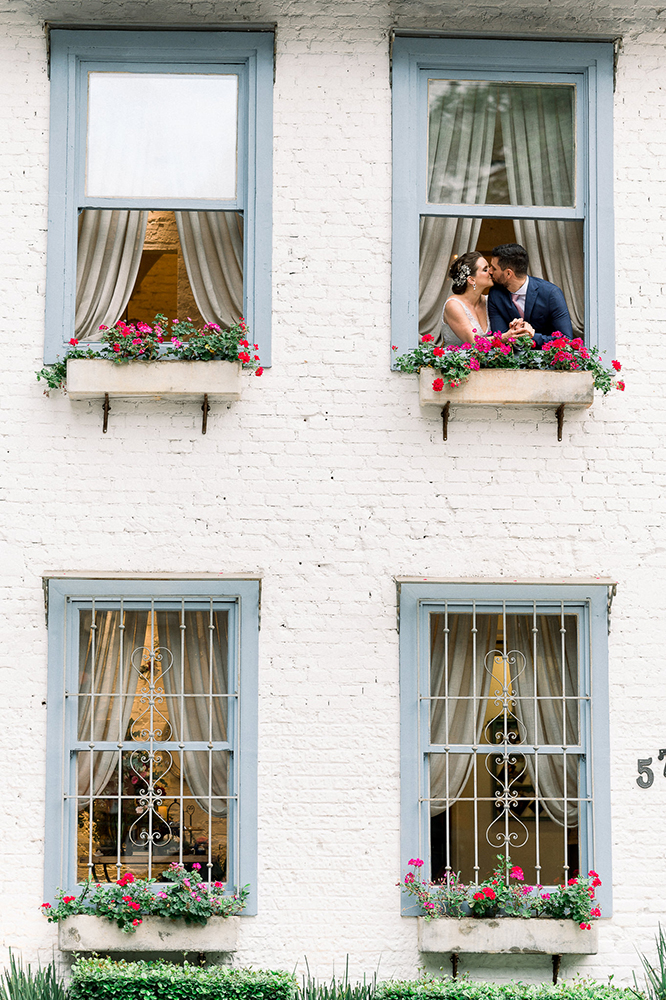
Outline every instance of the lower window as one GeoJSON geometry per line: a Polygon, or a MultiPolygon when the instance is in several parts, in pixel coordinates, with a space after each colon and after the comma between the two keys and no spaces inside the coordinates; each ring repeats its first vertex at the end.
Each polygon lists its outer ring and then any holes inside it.
{"type": "Polygon", "coordinates": [[[597,856],[606,836],[598,822],[608,811],[608,773],[595,771],[595,755],[607,759],[606,638],[606,592],[599,587],[533,588],[408,584],[401,587],[401,643],[403,706],[403,846],[406,860],[418,852],[435,880],[453,871],[469,882],[482,881],[495,866],[499,854],[523,868],[527,882],[551,886],[592,868],[603,869],[608,883],[609,858],[597,856]]]}
{"type": "Polygon", "coordinates": [[[50,843],[49,877],[59,873],[55,884],[71,889],[89,878],[110,882],[131,871],[137,877],[157,879],[171,863],[198,864],[205,880],[225,882],[230,890],[249,882],[254,889],[256,780],[251,764],[256,755],[256,642],[258,584],[246,581],[209,584],[51,580],[49,586],[50,675],[48,811],[59,833],[50,843]]]}

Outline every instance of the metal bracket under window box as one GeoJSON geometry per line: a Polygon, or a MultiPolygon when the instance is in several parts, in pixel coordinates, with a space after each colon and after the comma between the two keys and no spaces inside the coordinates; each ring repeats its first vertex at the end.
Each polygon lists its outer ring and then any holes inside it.
{"type": "Polygon", "coordinates": [[[215,360],[209,361],[133,361],[121,364],[101,359],[72,359],[67,361],[67,393],[72,400],[86,400],[103,399],[103,433],[107,432],[110,398],[147,399],[203,399],[202,433],[206,434],[208,413],[211,401],[238,401],[241,395],[241,364],[237,362],[215,360]]]}
{"type": "Polygon", "coordinates": [[[428,921],[418,918],[418,935],[419,949],[422,953],[451,954],[454,979],[458,971],[458,955],[463,954],[551,954],[553,962],[553,983],[557,982],[561,957],[565,954],[596,954],[598,950],[598,935],[596,921],[589,930],[582,930],[574,920],[560,920],[544,918],[501,917],[497,918],[445,917],[428,921]]]}
{"type": "Polygon", "coordinates": [[[106,918],[87,915],[79,915],[66,918],[58,923],[58,946],[61,951],[94,952],[101,954],[120,952],[196,952],[200,953],[213,952],[231,953],[236,952],[240,918],[215,916],[208,919],[205,925],[186,924],[184,920],[175,920],[154,916],[143,917],[141,924],[134,933],[126,933],[106,918]]]}
{"type": "Polygon", "coordinates": [[[587,408],[592,405],[594,397],[593,373],[589,372],[558,372],[531,370],[487,369],[471,373],[467,381],[460,386],[452,387],[446,384],[441,391],[434,391],[433,382],[440,374],[430,367],[420,370],[419,381],[419,398],[422,406],[442,408],[443,440],[448,440],[448,422],[451,405],[494,406],[512,405],[556,407],[558,441],[562,441],[562,432],[565,407],[587,408]]]}

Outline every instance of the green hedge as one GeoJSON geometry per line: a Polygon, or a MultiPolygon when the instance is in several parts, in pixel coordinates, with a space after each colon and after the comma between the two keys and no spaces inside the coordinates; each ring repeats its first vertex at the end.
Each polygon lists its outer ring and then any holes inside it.
{"type": "Polygon", "coordinates": [[[93,958],[77,960],[72,970],[72,980],[69,987],[68,1000],[171,1000],[295,1000],[297,986],[295,978],[288,973],[240,970],[217,966],[203,968],[191,965],[180,966],[163,962],[127,962],[93,958]]]}
{"type": "Polygon", "coordinates": [[[374,1000],[637,1000],[637,994],[631,990],[589,980],[579,980],[574,983],[563,983],[556,985],[530,985],[517,982],[498,984],[471,981],[464,979],[451,979],[435,980],[424,979],[416,981],[390,981],[379,984],[374,1000]]]}

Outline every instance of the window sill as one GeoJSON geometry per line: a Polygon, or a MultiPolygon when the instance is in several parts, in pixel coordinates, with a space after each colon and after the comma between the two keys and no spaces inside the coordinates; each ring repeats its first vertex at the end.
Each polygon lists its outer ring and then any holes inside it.
{"type": "Polygon", "coordinates": [[[135,933],[125,933],[104,917],[78,915],[60,921],[58,927],[58,947],[63,952],[97,952],[101,954],[121,952],[216,952],[231,953],[236,951],[240,917],[211,917],[205,926],[186,924],[184,920],[172,920],[161,917],[145,917],[135,933]]]}
{"type": "Polygon", "coordinates": [[[569,954],[596,954],[598,950],[598,932],[596,923],[592,924],[592,930],[583,930],[572,920],[559,920],[543,918],[531,918],[505,917],[492,919],[465,917],[461,918],[447,917],[427,921],[422,918],[418,919],[419,950],[424,953],[485,954],[517,953],[558,955],[569,954]]]}
{"type": "Polygon", "coordinates": [[[470,405],[545,405],[558,407],[564,404],[574,407],[585,408],[592,406],[594,397],[593,376],[592,372],[557,372],[530,370],[487,369],[472,373],[467,381],[461,385],[453,388],[446,384],[440,393],[432,389],[433,380],[440,375],[432,367],[420,370],[419,381],[419,396],[421,405],[443,407],[446,403],[470,405]]]}
{"type": "Polygon", "coordinates": [[[67,361],[67,393],[72,400],[89,400],[107,397],[126,398],[187,398],[208,396],[209,400],[232,401],[239,400],[241,395],[241,366],[239,362],[221,361],[133,361],[121,364],[101,359],[73,359],[67,361]]]}

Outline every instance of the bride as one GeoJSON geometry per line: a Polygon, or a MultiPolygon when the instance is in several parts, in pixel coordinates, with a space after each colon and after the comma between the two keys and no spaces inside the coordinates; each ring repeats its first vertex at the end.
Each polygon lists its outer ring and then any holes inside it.
{"type": "MultiPolygon", "coordinates": [[[[475,335],[487,336],[490,332],[487,306],[488,292],[493,284],[489,264],[479,251],[470,251],[456,258],[449,270],[453,295],[447,299],[444,307],[441,337],[443,343],[458,345],[462,342],[473,343],[475,335]]],[[[530,334],[534,332],[531,326],[523,321],[514,321],[511,330],[501,335],[504,342],[510,337],[530,334]]]]}

